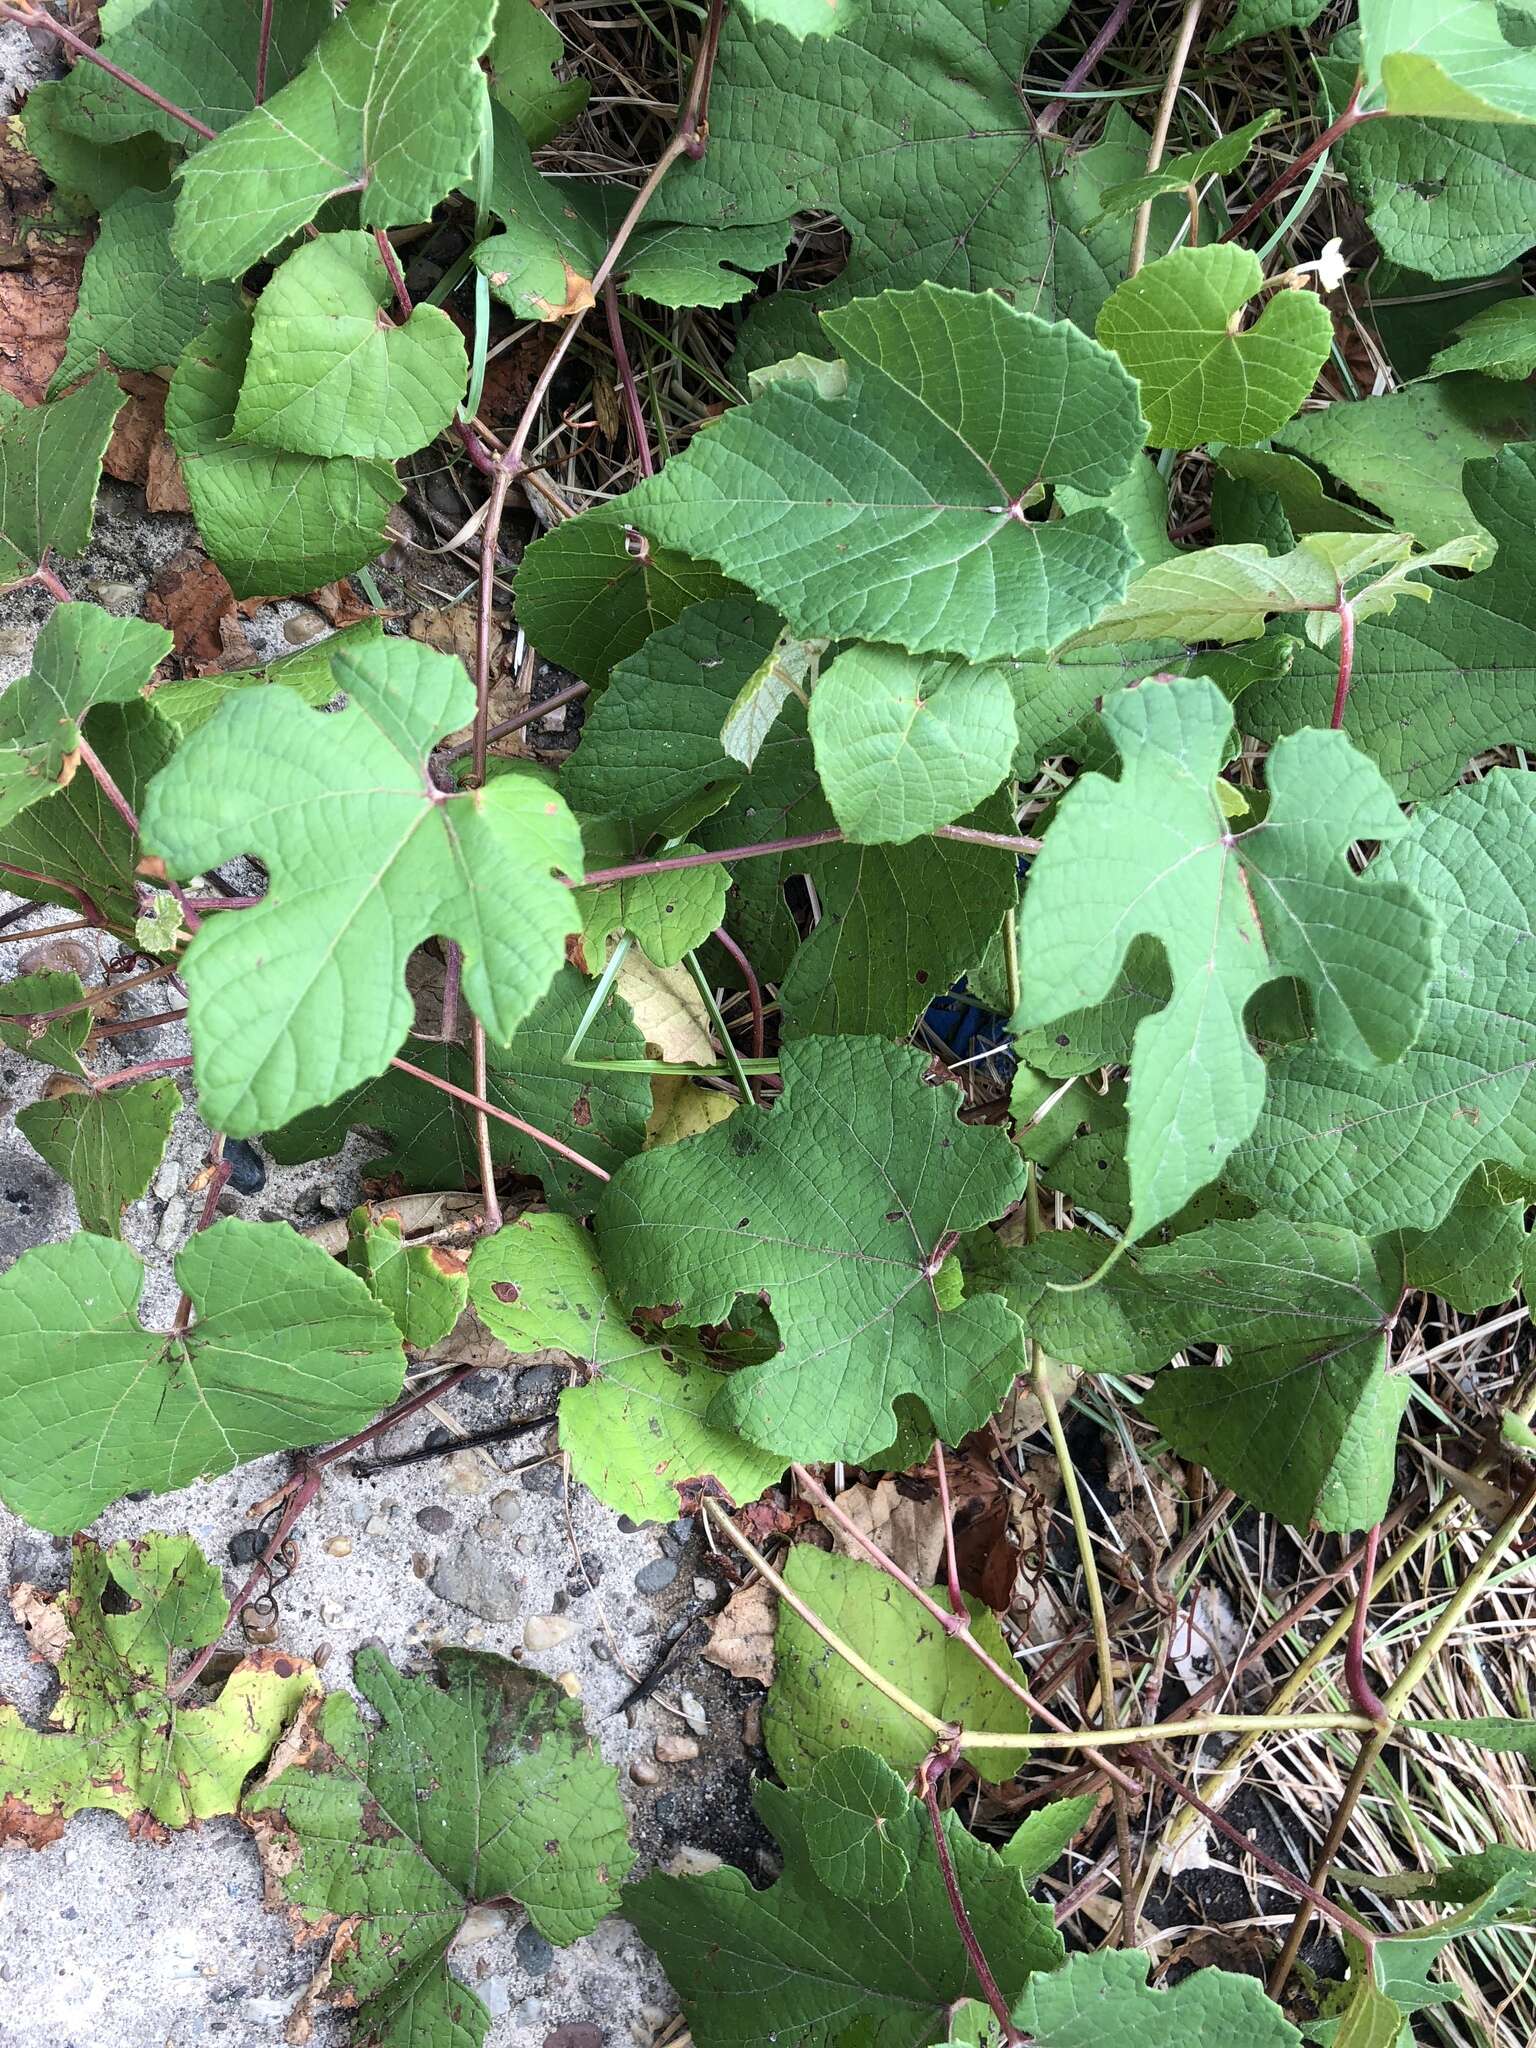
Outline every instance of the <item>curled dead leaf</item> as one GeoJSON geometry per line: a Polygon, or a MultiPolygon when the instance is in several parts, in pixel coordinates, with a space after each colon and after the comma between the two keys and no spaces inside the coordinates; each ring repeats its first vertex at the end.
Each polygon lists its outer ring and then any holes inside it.
{"type": "Polygon", "coordinates": [[[13,1617],[26,1635],[30,1654],[39,1661],[55,1664],[70,1645],[72,1637],[69,1621],[56,1599],[29,1582],[22,1581],[12,1585],[9,1598],[13,1617]]]}
{"type": "Polygon", "coordinates": [[[764,1581],[756,1581],[736,1591],[713,1621],[709,1640],[702,1653],[707,1659],[736,1677],[754,1680],[767,1688],[775,1678],[774,1639],[777,1611],[777,1597],[764,1581]]]}

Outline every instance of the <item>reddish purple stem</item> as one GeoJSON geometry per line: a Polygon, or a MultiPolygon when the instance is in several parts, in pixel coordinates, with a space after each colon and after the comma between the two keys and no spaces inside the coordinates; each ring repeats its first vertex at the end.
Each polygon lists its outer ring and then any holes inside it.
{"type": "Polygon", "coordinates": [[[1049,134],[1069,103],[1071,97],[1084,83],[1129,16],[1135,0],[1118,0],[1112,12],[1062,84],[1059,95],[1045,107],[1034,122],[1037,135],[1049,134]]]}
{"type": "Polygon", "coordinates": [[[81,733],[76,748],[80,761],[88,770],[114,809],[136,839],[140,833],[139,821],[135,812],[104,765],[81,733]]]}
{"type": "Polygon", "coordinates": [[[655,474],[655,465],[649,441],[642,404],[622,330],[616,288],[611,277],[604,283],[602,295],[611,348],[614,356],[622,399],[630,430],[637,462],[643,476],[650,477],[655,474]]]}
{"type": "Polygon", "coordinates": [[[1339,628],[1339,649],[1338,676],[1331,718],[1331,729],[1342,730],[1351,685],[1355,646],[1355,619],[1352,606],[1341,594],[1338,608],[1339,628]]]}
{"type": "Polygon", "coordinates": [[[0,0],[0,18],[30,29],[43,29],[63,43],[79,58],[84,58],[113,77],[130,90],[206,140],[214,140],[216,131],[93,49],[71,29],[55,20],[42,9],[10,5],[0,0]]]}
{"type": "Polygon", "coordinates": [[[764,1056],[765,1040],[765,1013],[760,983],[747,955],[722,927],[716,929],[713,936],[733,961],[744,978],[751,1012],[751,1057],[758,1060],[764,1056]]]}
{"type": "Polygon", "coordinates": [[[102,1092],[110,1088],[175,1071],[192,1068],[193,1062],[191,1055],[151,1060],[96,1079],[91,1083],[93,1092],[102,1092]]]}
{"type": "Polygon", "coordinates": [[[1312,144],[1286,167],[1220,239],[1223,243],[1239,240],[1274,201],[1336,142],[1361,122],[1380,118],[1385,109],[1363,114],[1359,108],[1362,83],[1358,81],[1345,108],[1334,122],[1322,132],[1312,144]]]}
{"type": "Polygon", "coordinates": [[[374,234],[376,244],[394,293],[398,311],[403,319],[409,319],[414,310],[402,269],[388,236],[383,228],[375,227],[374,234]]]}
{"type": "Polygon", "coordinates": [[[254,88],[254,103],[259,106],[265,101],[273,16],[274,0],[262,0],[262,10],[260,19],[254,88]]]}
{"type": "Polygon", "coordinates": [[[65,881],[6,862],[0,862],[0,872],[56,889],[72,898],[80,907],[88,924],[95,928],[105,928],[109,921],[84,889],[65,881]]]}
{"type": "Polygon", "coordinates": [[[936,1438],[933,1448],[940,1498],[943,1527],[948,1596],[952,1610],[967,1630],[970,1625],[970,1612],[959,1583],[950,1492],[942,1442],[936,1438]]]}
{"type": "Polygon", "coordinates": [[[1020,2043],[1024,2038],[1013,2023],[1009,2006],[994,1976],[969,1917],[958,1882],[937,1797],[936,1784],[946,1775],[954,1756],[951,1745],[946,1741],[927,1756],[919,1770],[919,1788],[929,1819],[936,1855],[953,1919],[974,1975],[1009,2044],[1020,2043]]]}
{"type": "MultiPolygon", "coordinates": [[[[550,713],[589,694],[590,687],[587,683],[578,681],[488,728],[486,734],[487,744],[541,720],[550,713]]],[[[445,762],[452,762],[472,752],[474,744],[472,739],[443,750],[439,758],[445,762]]]]}
{"type": "Polygon", "coordinates": [[[1345,1655],[1346,1688],[1354,1709],[1384,1727],[1390,1723],[1390,1712],[1374,1688],[1365,1669],[1365,1646],[1370,1595],[1375,1572],[1382,1526],[1379,1522],[1367,1532],[1360,1570],[1360,1586],[1345,1655]]]}
{"type": "Polygon", "coordinates": [[[518,1130],[545,1148],[565,1158],[593,1176],[605,1182],[612,1178],[608,1172],[576,1150],[530,1123],[492,1104],[483,1096],[461,1088],[398,1056],[390,1061],[391,1066],[452,1097],[484,1115],[498,1120],[518,1130]]]}

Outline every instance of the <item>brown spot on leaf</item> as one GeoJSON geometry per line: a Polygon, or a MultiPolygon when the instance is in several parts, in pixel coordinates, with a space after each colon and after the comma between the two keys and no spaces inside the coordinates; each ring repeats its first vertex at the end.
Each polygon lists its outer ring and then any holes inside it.
{"type": "Polygon", "coordinates": [[[549,322],[567,319],[590,309],[595,303],[595,296],[590,279],[574,269],[563,256],[562,265],[565,275],[565,298],[559,305],[536,295],[530,295],[530,303],[539,319],[549,322]]]}
{"type": "Polygon", "coordinates": [[[66,1821],[59,1812],[37,1813],[13,1794],[7,1794],[0,1806],[0,1845],[41,1850],[60,1838],[65,1831],[66,1821]]]}

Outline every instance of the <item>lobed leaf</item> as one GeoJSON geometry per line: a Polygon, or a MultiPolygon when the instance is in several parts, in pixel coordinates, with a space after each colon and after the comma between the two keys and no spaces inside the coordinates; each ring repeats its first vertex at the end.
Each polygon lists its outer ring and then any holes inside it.
{"type": "Polygon", "coordinates": [[[708,1421],[708,1412],[723,1383],[692,1333],[646,1330],[630,1324],[603,1274],[592,1237],[570,1218],[527,1215],[477,1245],[470,1263],[470,1287],[480,1320],[518,1357],[563,1351],[581,1366],[581,1378],[559,1396],[559,1437],[577,1478],[610,1507],[641,1521],[670,1522],[679,1512],[679,1488],[689,1480],[710,1477],[736,1502],[748,1503],[781,1477],[785,1461],[708,1421]]]}
{"type": "Polygon", "coordinates": [[[0,1842],[41,1848],[62,1834],[68,1819],[85,1810],[112,1812],[152,1839],[237,1810],[244,1783],[266,1758],[293,1713],[319,1686],[313,1665],[277,1651],[255,1650],[233,1664],[213,1700],[201,1705],[166,1693],[174,1656],[216,1642],[230,1619],[219,1577],[192,1537],[153,1534],[103,1547],[83,1537],[73,1547],[68,1592],[49,1601],[25,1586],[36,1641],[51,1645],[44,1654],[57,1665],[59,1690],[49,1715],[53,1728],[33,1730],[8,1703],[0,1702],[0,1842]],[[58,1634],[38,1627],[46,1614],[58,1634]]]}
{"type": "Polygon", "coordinates": [[[144,1329],[137,1318],[143,1267],[136,1253],[111,1238],[85,1234],[26,1252],[0,1280],[0,1496],[36,1527],[68,1534],[128,1492],[169,1491],[263,1454],[345,1435],[369,1421],[400,1392],[404,1361],[394,1324],[358,1280],[285,1225],[252,1224],[231,1217],[194,1236],[176,1259],[176,1274],[196,1314],[189,1330],[164,1333],[144,1329]]]}
{"type": "Polygon", "coordinates": [[[1249,1042],[1243,1015],[1256,991],[1280,975],[1295,976],[1312,992],[1319,1034],[1341,1060],[1365,1071],[1401,1058],[1423,1023],[1439,923],[1425,898],[1405,883],[1352,875],[1345,856],[1356,839],[1397,840],[1409,827],[1379,774],[1340,734],[1306,731],[1281,741],[1267,763],[1271,803],[1261,823],[1235,833],[1216,792],[1231,736],[1231,707],[1208,679],[1154,678],[1106,704],[1102,718],[1123,759],[1120,780],[1082,776],[1058,808],[1031,873],[1018,925],[1024,1000],[1014,1022],[1027,1030],[1108,995],[1133,937],[1156,937],[1166,953],[1174,990],[1166,1007],[1136,1026],[1129,1100],[1132,1229],[1139,1236],[1176,1211],[1215,1175],[1256,1124],[1264,1098],[1264,1064],[1249,1042]]]}
{"type": "Polygon", "coordinates": [[[921,1398],[942,1435],[953,1443],[984,1418],[1017,1369],[1018,1323],[999,1301],[984,1299],[941,1311],[931,1283],[947,1234],[990,1219],[1022,1196],[1023,1166],[998,1132],[959,1126],[943,1093],[923,1087],[924,1055],[872,1039],[800,1040],[783,1049],[783,1095],[774,1110],[739,1114],[704,1135],[626,1163],[604,1195],[597,1212],[598,1249],[615,1293],[627,1305],[663,1306],[695,1323],[723,1322],[737,1294],[767,1292],[783,1346],[775,1360],[731,1374],[711,1406],[711,1419],[787,1456],[856,1458],[885,1449],[896,1431],[895,1400],[905,1394],[921,1398]]]}
{"type": "Polygon", "coordinates": [[[252,910],[208,920],[188,947],[184,967],[201,1103],[215,1126],[236,1137],[275,1127],[385,1069],[414,1022],[404,967],[413,948],[433,935],[452,939],[461,947],[463,993],[494,1039],[505,1045],[551,983],[578,922],[573,895],[554,874],[582,872],[581,835],[562,801],[534,776],[505,774],[475,792],[448,797],[431,783],[425,759],[437,739],[469,721],[474,691],[459,661],[405,638],[336,653],[333,670],[348,707],[335,715],[314,712],[288,690],[243,691],[189,738],[151,787],[143,813],[144,835],[174,873],[187,877],[244,852],[260,858],[270,877],[266,897],[252,910]]]}
{"type": "Polygon", "coordinates": [[[353,1663],[358,1688],[381,1718],[370,1730],[349,1693],[334,1693],[308,1711],[298,1742],[285,1745],[284,1767],[249,1796],[244,1806],[277,1895],[286,1895],[301,1925],[331,1944],[309,1996],[356,2012],[362,2032],[383,2043],[440,2042],[479,2048],[491,2024],[486,2006],[448,1968],[449,1949],[471,1909],[481,1901],[516,1900],[546,1939],[564,1945],[595,1928],[618,1901],[618,1884],[632,1862],[615,1775],[583,1728],[580,1708],[553,1683],[493,1654],[457,1649],[437,1653],[443,1684],[397,1672],[376,1649],[363,1649],[353,1663]]]}
{"type": "MultiPolygon", "coordinates": [[[[926,1815],[892,1772],[873,1758],[861,1765],[851,1756],[887,1815],[884,1853],[903,1857],[911,1875],[896,1897],[833,1887],[821,1874],[827,1855],[815,1831],[826,1813],[823,1773],[850,1768],[829,1758],[799,1790],[759,1783],[753,1798],[783,1853],[783,1873],[770,1889],[756,1891],[740,1871],[727,1867],[690,1879],[654,1875],[624,1889],[623,1911],[681,1989],[686,2014],[699,2048],[765,2048],[792,2039],[811,2048],[830,2048],[852,2028],[877,2048],[917,2048],[944,2035],[952,2005],[981,1991],[954,1923],[926,1815]]],[[[952,1811],[944,1816],[946,1840],[971,1924],[997,1980],[1011,1997],[1035,1972],[1057,1968],[1063,1953],[1047,1908],[1028,1897],[1019,1874],[967,1831],[952,1811]]]]}
{"type": "Polygon", "coordinates": [[[1480,1165],[1505,1166],[1526,1180],[1536,1174],[1536,1024],[1526,963],[1532,938],[1532,872],[1536,857],[1536,775],[1497,768],[1481,782],[1419,807],[1400,842],[1386,849],[1373,866],[1380,884],[1412,890],[1441,925],[1440,953],[1419,1038],[1397,1064],[1369,1073],[1346,1065],[1322,1043],[1301,1043],[1271,1060],[1269,1091],[1257,1123],[1231,1156],[1227,1176],[1238,1190],[1285,1216],[1340,1223],[1370,1233],[1399,1229],[1430,1230],[1444,1218],[1469,1175],[1480,1165]]]}

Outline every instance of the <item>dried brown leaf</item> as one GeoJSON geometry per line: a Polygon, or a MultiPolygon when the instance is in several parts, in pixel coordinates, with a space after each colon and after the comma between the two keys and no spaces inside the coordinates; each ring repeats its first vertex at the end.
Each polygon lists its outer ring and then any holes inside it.
{"type": "Polygon", "coordinates": [[[712,1623],[710,1637],[702,1655],[735,1677],[753,1680],[766,1687],[771,1685],[775,1676],[774,1641],[778,1597],[760,1579],[736,1591],[712,1623]]]}

